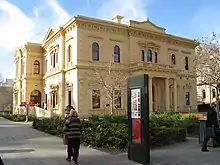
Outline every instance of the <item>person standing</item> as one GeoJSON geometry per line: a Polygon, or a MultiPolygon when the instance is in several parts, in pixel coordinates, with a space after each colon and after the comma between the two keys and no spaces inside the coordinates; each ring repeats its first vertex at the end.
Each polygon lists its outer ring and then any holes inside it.
{"type": "Polygon", "coordinates": [[[76,111],[72,109],[68,118],[66,119],[63,130],[65,135],[66,135],[68,140],[67,141],[67,156],[66,160],[69,162],[71,161],[71,157],[73,157],[73,162],[74,160],[75,164],[78,164],[78,160],[80,145],[81,136],[82,132],[82,125],[80,120],[76,111]]]}
{"type": "Polygon", "coordinates": [[[202,148],[203,153],[204,152],[208,152],[209,150],[207,148],[207,144],[209,140],[211,137],[214,138],[216,133],[216,129],[218,128],[218,122],[217,113],[215,109],[215,104],[213,103],[211,104],[211,108],[208,112],[207,115],[206,126],[206,130],[208,129],[212,130],[212,134],[214,135],[207,135],[207,133],[205,133],[205,136],[202,148]]]}

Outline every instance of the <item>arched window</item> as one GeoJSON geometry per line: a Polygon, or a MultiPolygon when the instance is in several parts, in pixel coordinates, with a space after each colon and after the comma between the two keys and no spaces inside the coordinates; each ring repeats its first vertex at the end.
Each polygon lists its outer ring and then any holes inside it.
{"type": "Polygon", "coordinates": [[[95,42],[92,44],[92,61],[99,61],[99,44],[95,42]]]}
{"type": "Polygon", "coordinates": [[[33,92],[32,90],[30,97],[30,101],[36,103],[34,104],[38,104],[40,107],[41,103],[41,92],[38,90],[34,90],[33,92]]]}
{"type": "Polygon", "coordinates": [[[158,61],[158,55],[156,51],[155,53],[155,63],[159,62],[158,61]]]}
{"type": "Polygon", "coordinates": [[[71,45],[69,45],[67,51],[67,59],[69,63],[71,60],[72,49],[71,45]]]}
{"type": "Polygon", "coordinates": [[[114,62],[119,63],[120,63],[120,48],[117,44],[115,47],[114,45],[114,62]]]}
{"type": "Polygon", "coordinates": [[[185,57],[185,69],[188,70],[189,69],[188,64],[188,57],[185,57]]]}
{"type": "Polygon", "coordinates": [[[40,74],[40,62],[37,60],[35,60],[33,66],[34,64],[33,69],[33,74],[40,74]]]}
{"type": "Polygon", "coordinates": [[[152,52],[149,48],[146,53],[148,54],[146,54],[147,56],[147,62],[152,62],[152,52]]]}
{"type": "Polygon", "coordinates": [[[216,96],[216,90],[214,89],[212,89],[212,97],[215,98],[216,96]]]}
{"type": "Polygon", "coordinates": [[[172,53],[171,58],[172,64],[175,65],[176,63],[175,55],[173,54],[172,53]]]}
{"type": "Polygon", "coordinates": [[[202,98],[205,99],[206,97],[206,93],[204,89],[202,91],[202,98]]]}

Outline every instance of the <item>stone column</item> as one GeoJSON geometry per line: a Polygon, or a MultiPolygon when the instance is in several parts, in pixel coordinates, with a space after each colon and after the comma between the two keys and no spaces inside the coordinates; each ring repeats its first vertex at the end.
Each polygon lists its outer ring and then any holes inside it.
{"type": "Polygon", "coordinates": [[[169,111],[170,109],[170,99],[169,86],[169,78],[165,78],[165,97],[166,105],[165,103],[166,107],[166,111],[169,111]]]}
{"type": "Polygon", "coordinates": [[[177,83],[175,78],[173,79],[174,85],[173,83],[174,91],[174,96],[173,94],[174,100],[174,110],[176,113],[177,109],[177,83]]]}
{"type": "Polygon", "coordinates": [[[65,32],[63,28],[62,27],[60,28],[61,32],[62,42],[61,49],[61,53],[58,54],[62,56],[60,66],[61,64],[61,82],[59,84],[60,90],[59,88],[60,92],[59,90],[60,93],[59,98],[59,107],[60,115],[63,116],[65,115],[65,110],[64,112],[66,99],[66,94],[65,90],[66,86],[65,71],[64,72],[65,68],[65,55],[66,57],[65,50],[65,43],[66,45],[65,36],[65,32]]]}
{"type": "Polygon", "coordinates": [[[153,110],[153,100],[152,96],[153,98],[152,89],[152,78],[150,75],[148,78],[148,82],[149,96],[149,111],[152,112],[153,110]]]}

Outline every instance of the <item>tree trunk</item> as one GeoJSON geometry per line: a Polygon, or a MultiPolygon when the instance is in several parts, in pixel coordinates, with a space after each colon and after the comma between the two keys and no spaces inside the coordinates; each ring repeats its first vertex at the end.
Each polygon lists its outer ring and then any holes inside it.
{"type": "Polygon", "coordinates": [[[216,89],[217,93],[216,103],[217,107],[216,112],[217,110],[217,115],[218,121],[217,119],[218,123],[219,126],[219,110],[220,106],[219,93],[218,88],[216,89]]]}
{"type": "Polygon", "coordinates": [[[114,107],[114,103],[112,98],[110,101],[110,114],[113,115],[114,107]]]}

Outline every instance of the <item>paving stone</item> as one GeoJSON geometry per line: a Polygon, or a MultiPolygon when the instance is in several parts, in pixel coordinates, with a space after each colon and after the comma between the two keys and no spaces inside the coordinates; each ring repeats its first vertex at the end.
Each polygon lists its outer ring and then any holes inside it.
{"type": "MultiPolygon", "coordinates": [[[[17,165],[15,164],[24,165],[64,165],[73,164],[65,161],[66,151],[66,147],[62,145],[62,139],[55,137],[49,135],[36,130],[32,129],[30,123],[16,123],[0,118],[0,153],[6,165],[17,165]]],[[[154,165],[219,165],[220,159],[220,148],[211,148],[209,153],[202,153],[197,139],[190,138],[186,142],[157,149],[151,151],[151,164],[154,165]]],[[[116,155],[112,155],[93,149],[82,146],[80,152],[79,164],[82,165],[137,165],[139,164],[128,160],[126,153],[116,155]]]]}

